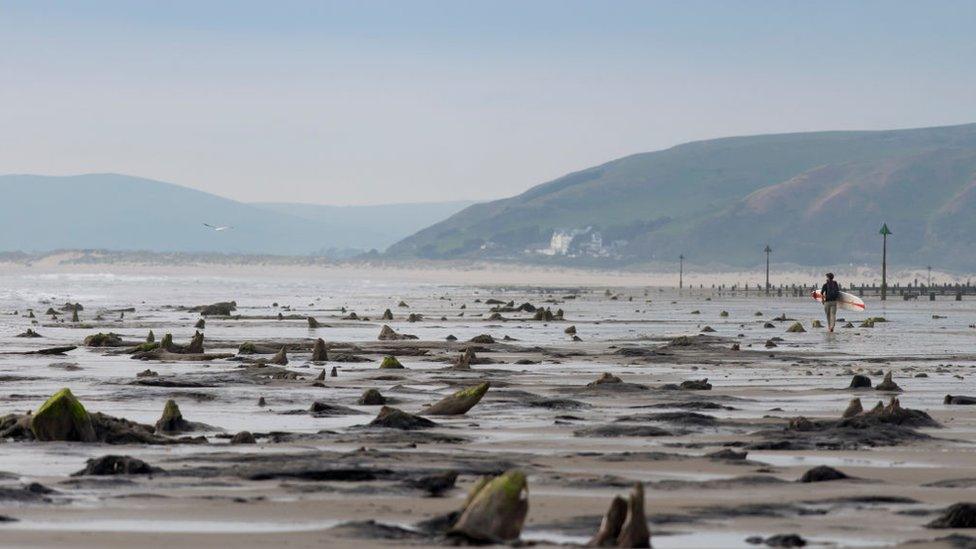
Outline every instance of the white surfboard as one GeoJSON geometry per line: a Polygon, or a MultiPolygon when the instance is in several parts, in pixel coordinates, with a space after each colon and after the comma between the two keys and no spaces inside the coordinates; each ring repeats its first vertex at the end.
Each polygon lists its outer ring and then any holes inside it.
{"type": "MultiPolygon", "coordinates": [[[[866,307],[863,301],[858,297],[852,294],[841,291],[838,300],[838,308],[842,309],[858,311],[864,311],[866,307]]],[[[812,292],[811,297],[815,300],[822,303],[823,301],[823,296],[820,290],[816,290],[812,292]]]]}

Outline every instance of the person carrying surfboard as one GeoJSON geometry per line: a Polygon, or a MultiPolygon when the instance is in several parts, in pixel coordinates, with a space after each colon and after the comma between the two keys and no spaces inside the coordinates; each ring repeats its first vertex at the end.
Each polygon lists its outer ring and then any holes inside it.
{"type": "Polygon", "coordinates": [[[837,312],[837,303],[841,293],[839,285],[834,279],[834,273],[826,273],[826,283],[822,286],[821,293],[825,310],[829,332],[833,332],[835,327],[837,312]]]}
{"type": "Polygon", "coordinates": [[[811,297],[818,302],[823,304],[828,320],[830,330],[832,333],[836,320],[836,313],[837,309],[841,309],[862,312],[866,310],[866,305],[862,299],[852,294],[840,290],[839,284],[835,281],[832,273],[827,273],[827,281],[822,287],[822,289],[811,292],[811,297]]]}

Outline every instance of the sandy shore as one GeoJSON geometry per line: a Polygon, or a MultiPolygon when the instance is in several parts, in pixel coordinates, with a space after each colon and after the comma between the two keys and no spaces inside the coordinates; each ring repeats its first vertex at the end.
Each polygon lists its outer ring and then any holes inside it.
{"type": "MultiPolygon", "coordinates": [[[[677,288],[679,280],[677,266],[655,268],[645,271],[633,269],[587,269],[556,266],[525,265],[491,262],[382,262],[366,263],[352,262],[316,265],[293,265],[270,262],[249,264],[236,262],[166,264],[164,260],[152,263],[124,262],[96,263],[72,263],[83,256],[79,251],[48,255],[28,264],[17,262],[0,262],[0,275],[47,274],[103,274],[165,276],[279,277],[294,278],[371,279],[398,282],[427,282],[437,284],[538,286],[549,287],[655,287],[677,288]]],[[[831,270],[846,284],[879,284],[880,274],[877,270],[861,267],[802,267],[773,265],[773,285],[808,285],[821,283],[824,271],[831,270]]],[[[721,285],[755,286],[765,284],[765,271],[760,267],[754,270],[731,270],[712,267],[699,268],[689,264],[684,271],[683,282],[686,288],[709,288],[721,285]]],[[[929,275],[924,269],[891,269],[888,275],[889,284],[910,284],[920,280],[924,283],[929,275]]],[[[934,283],[966,283],[967,277],[935,270],[932,274],[934,283]]]]}
{"type": "MultiPolygon", "coordinates": [[[[843,328],[833,337],[810,325],[819,312],[803,300],[719,299],[708,294],[577,289],[568,293],[458,285],[449,271],[439,287],[420,277],[411,285],[354,290],[340,299],[285,286],[235,286],[243,298],[235,317],[208,317],[205,330],[206,352],[236,354],[244,340],[289,346],[287,366],[254,364],[265,355],[213,360],[136,360],[114,348],[80,348],[58,358],[18,355],[0,356],[4,414],[36,408],[57,386],[70,386],[89,409],[152,424],[169,397],[178,401],[186,419],[224,428],[187,433],[206,436],[206,444],[80,444],[8,439],[3,448],[0,514],[17,520],[0,524],[5,545],[40,547],[233,546],[342,547],[443,544],[443,531],[423,527],[424,521],[458,510],[478,477],[517,468],[528,474],[530,508],[521,539],[541,544],[583,544],[595,531],[612,498],[642,481],[654,547],[748,547],[747,537],[795,534],[822,546],[896,546],[923,539],[931,547],[950,547],[934,540],[955,531],[925,528],[951,504],[970,500],[976,477],[976,407],[943,405],[945,393],[976,396],[972,374],[976,353],[966,321],[974,312],[970,302],[897,303],[882,312],[891,320],[871,328],[843,328]],[[356,404],[365,389],[378,389],[396,408],[422,415],[426,404],[484,380],[492,385],[482,401],[463,416],[433,417],[436,427],[415,430],[365,428],[379,408],[356,404]],[[925,412],[933,423],[877,424],[869,416],[853,430],[834,426],[852,398],[860,398],[866,410],[897,397],[904,409],[925,412]],[[70,476],[90,459],[108,454],[130,455],[163,470],[152,475],[70,476]],[[535,321],[531,313],[506,311],[493,319],[489,298],[565,310],[565,320],[535,321]],[[903,393],[847,388],[855,372],[880,383],[879,371],[892,371],[903,393]],[[418,479],[449,471],[458,472],[457,486],[434,498],[415,486],[418,479]],[[377,341],[379,313],[390,307],[396,332],[418,334],[419,340],[377,341]],[[850,478],[810,483],[797,482],[810,468],[822,465],[833,467],[850,478]],[[312,365],[309,352],[316,336],[328,341],[330,361],[312,365]],[[451,367],[466,347],[475,347],[478,360],[468,370],[451,367]],[[229,445],[228,437],[244,428],[256,434],[257,445],[229,445]],[[308,413],[312,401],[348,409],[322,416],[308,413]],[[380,371],[379,359],[396,355],[406,368],[380,371]],[[291,295],[289,310],[270,305],[270,295],[291,295]],[[680,383],[708,378],[709,390],[681,388],[680,383]],[[787,427],[800,416],[814,423],[810,430],[787,427]],[[477,334],[491,334],[495,343],[464,343],[477,334]],[[616,376],[621,382],[589,385],[605,374],[616,376]],[[796,318],[808,331],[786,333],[796,318]],[[322,326],[310,331],[304,317],[312,315],[322,326]],[[73,363],[80,369],[69,372],[51,363],[73,363]],[[157,378],[136,378],[145,368],[157,372],[157,378]],[[314,378],[336,366],[338,377],[314,378]],[[54,492],[25,489],[33,481],[54,492]],[[419,322],[406,322],[409,312],[423,316],[419,322]],[[575,326],[580,342],[564,333],[575,326]],[[706,324],[716,332],[698,336],[706,324]]],[[[165,304],[183,304],[172,280],[130,282],[160,289],[158,297],[140,302],[120,289],[86,304],[82,326],[41,319],[35,329],[46,337],[29,340],[1,337],[7,350],[31,350],[64,343],[79,344],[87,333],[113,331],[128,339],[169,332],[184,343],[199,316],[165,304]],[[105,312],[129,303],[136,309],[119,320],[105,312]]],[[[542,272],[505,274],[533,278],[553,275],[542,272]]],[[[224,276],[220,273],[181,272],[180,276],[224,276]]],[[[342,277],[366,276],[360,271],[342,269],[342,277]]],[[[9,325],[25,324],[22,309],[9,325]]],[[[51,284],[77,283],[55,276],[51,284]]],[[[559,286],[575,285],[564,273],[559,286]]],[[[484,272],[486,284],[500,281],[484,272]]]]}

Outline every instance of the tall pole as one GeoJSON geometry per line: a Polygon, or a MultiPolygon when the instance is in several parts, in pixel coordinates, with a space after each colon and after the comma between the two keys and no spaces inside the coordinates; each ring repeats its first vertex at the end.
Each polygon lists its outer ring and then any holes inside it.
{"type": "Polygon", "coordinates": [[[771,247],[767,244],[764,249],[766,256],[766,262],[765,285],[765,292],[768,296],[770,292],[770,255],[772,251],[771,247]]]}
{"type": "Polygon", "coordinates": [[[679,254],[679,290],[683,288],[683,263],[684,257],[682,253],[680,256],[679,254]]]}
{"type": "Polygon", "coordinates": [[[882,273],[881,290],[881,300],[885,302],[887,293],[886,272],[886,266],[887,249],[886,244],[888,235],[892,234],[886,223],[883,223],[880,233],[883,237],[882,273]]]}
{"type": "Polygon", "coordinates": [[[928,276],[927,285],[927,289],[932,287],[931,286],[931,270],[932,268],[930,264],[928,267],[927,265],[928,276]]]}

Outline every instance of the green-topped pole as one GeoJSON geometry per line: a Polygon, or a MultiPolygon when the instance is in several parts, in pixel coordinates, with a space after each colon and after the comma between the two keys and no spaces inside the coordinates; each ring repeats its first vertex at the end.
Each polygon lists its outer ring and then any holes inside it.
{"type": "Polygon", "coordinates": [[[886,301],[887,286],[886,281],[886,251],[887,249],[886,244],[888,235],[892,234],[886,223],[883,223],[880,233],[883,237],[882,273],[881,290],[881,300],[886,301]]]}
{"type": "Polygon", "coordinates": [[[684,257],[683,254],[679,255],[679,290],[683,288],[683,261],[685,257],[684,257]]]}

